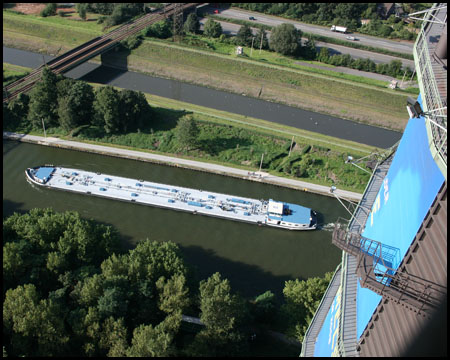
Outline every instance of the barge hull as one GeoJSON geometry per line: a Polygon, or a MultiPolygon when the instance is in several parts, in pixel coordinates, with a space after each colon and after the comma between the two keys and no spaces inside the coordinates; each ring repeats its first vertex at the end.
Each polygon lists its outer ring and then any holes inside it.
{"type": "MultiPolygon", "coordinates": [[[[269,206],[267,201],[253,199],[174,186],[90,172],[75,169],[46,166],[26,169],[26,177],[29,182],[36,185],[80,194],[84,194],[143,205],[174,210],[261,225],[265,225],[293,230],[314,230],[317,224],[313,221],[303,224],[287,223],[290,225],[267,223],[267,213],[269,206]]],[[[294,204],[289,204],[300,208],[312,211],[294,204]]]]}

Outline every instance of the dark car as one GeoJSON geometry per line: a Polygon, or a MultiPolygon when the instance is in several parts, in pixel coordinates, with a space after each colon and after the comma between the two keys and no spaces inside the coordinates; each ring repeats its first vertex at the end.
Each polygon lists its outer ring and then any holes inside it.
{"type": "Polygon", "coordinates": [[[253,20],[253,21],[257,19],[252,16],[251,17],[250,15],[249,20],[253,20]]]}

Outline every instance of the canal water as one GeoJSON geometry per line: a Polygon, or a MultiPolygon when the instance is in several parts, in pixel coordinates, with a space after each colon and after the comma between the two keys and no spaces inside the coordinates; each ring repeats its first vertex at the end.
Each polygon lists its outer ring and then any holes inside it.
{"type": "MultiPolygon", "coordinates": [[[[401,133],[377,127],[367,125],[331,116],[284,105],[261,100],[173,80],[154,77],[130,71],[120,70],[94,64],[85,63],[70,71],[64,75],[72,78],[130,89],[216,109],[221,110],[278,123],[339,138],[383,148],[392,147],[401,137],[401,133]]],[[[54,57],[15,49],[3,47],[3,61],[12,64],[35,68],[48,61],[54,57]]]]}
{"type": "Polygon", "coordinates": [[[52,207],[56,211],[74,210],[80,213],[82,217],[89,218],[114,226],[120,232],[123,243],[132,249],[139,240],[147,238],[158,241],[173,241],[180,246],[188,264],[195,267],[200,281],[217,271],[230,280],[232,288],[246,296],[256,296],[267,290],[271,290],[281,299],[284,281],[297,278],[304,279],[314,276],[321,276],[328,271],[334,271],[341,259],[341,253],[331,242],[331,226],[339,216],[346,217],[346,212],[336,199],[320,195],[217,175],[172,167],[37,145],[4,140],[3,145],[3,215],[8,216],[15,212],[24,212],[34,208],[52,207]],[[300,204],[314,209],[319,212],[319,221],[329,230],[303,231],[291,231],[190,214],[186,213],[36,187],[26,181],[24,172],[26,168],[48,163],[109,174],[259,199],[272,199],[300,204]]]}

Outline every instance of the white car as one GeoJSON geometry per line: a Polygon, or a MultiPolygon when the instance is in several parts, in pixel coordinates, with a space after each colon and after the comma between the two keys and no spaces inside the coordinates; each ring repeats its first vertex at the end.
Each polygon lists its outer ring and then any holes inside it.
{"type": "Polygon", "coordinates": [[[347,36],[346,39],[348,40],[352,40],[352,41],[356,40],[355,37],[351,36],[347,36]]]}

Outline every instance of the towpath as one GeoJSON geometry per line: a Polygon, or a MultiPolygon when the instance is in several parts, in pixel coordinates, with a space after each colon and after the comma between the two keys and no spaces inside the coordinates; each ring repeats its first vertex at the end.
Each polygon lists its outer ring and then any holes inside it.
{"type": "MultiPolygon", "coordinates": [[[[47,137],[7,132],[3,132],[3,138],[49,146],[57,147],[74,150],[83,151],[112,156],[163,164],[202,171],[254,181],[316,193],[329,196],[333,196],[330,192],[330,187],[321,185],[314,184],[298,180],[289,179],[262,172],[251,172],[244,170],[211,163],[197,161],[147,152],[81,142],[60,139],[53,137],[47,137]]],[[[362,198],[362,194],[344,190],[337,189],[335,193],[338,197],[354,201],[358,201],[362,198]]]]}

